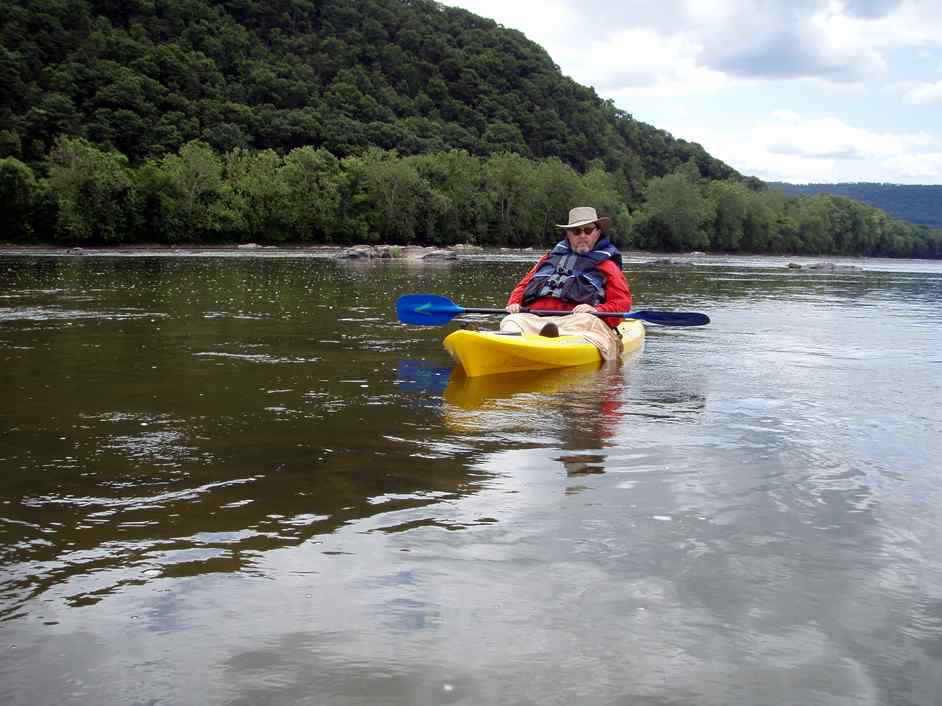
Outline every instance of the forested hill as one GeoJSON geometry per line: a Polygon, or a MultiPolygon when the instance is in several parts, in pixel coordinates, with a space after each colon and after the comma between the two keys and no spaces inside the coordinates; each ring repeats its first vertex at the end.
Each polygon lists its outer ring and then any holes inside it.
{"type": "Polygon", "coordinates": [[[908,185],[885,183],[842,183],[794,184],[779,182],[770,182],[768,187],[782,190],[788,195],[803,195],[826,194],[849,197],[883,210],[895,218],[919,225],[924,225],[935,228],[942,228],[942,185],[908,185]]]}
{"type": "Polygon", "coordinates": [[[942,257],[942,231],[892,220],[885,213],[849,198],[821,195],[790,198],[714,159],[701,148],[639,121],[563,75],[545,51],[519,33],[465,11],[426,0],[3,0],[0,5],[0,236],[18,242],[102,243],[365,242],[536,246],[554,243],[571,204],[590,203],[612,218],[609,236],[619,245],[651,250],[942,257]]]}
{"type": "Polygon", "coordinates": [[[458,148],[483,156],[511,151],[532,158],[556,156],[580,171],[599,158],[608,172],[621,173],[629,185],[669,173],[690,160],[707,179],[738,178],[739,174],[695,145],[638,121],[562,74],[547,53],[520,33],[470,13],[426,0],[215,0],[7,0],[0,9],[0,157],[13,156],[35,164],[44,159],[58,135],[78,136],[127,155],[133,164],[174,152],[191,140],[202,140],[223,153],[237,147],[274,149],[282,154],[305,145],[324,148],[339,158],[373,146],[410,156],[458,148]]]}

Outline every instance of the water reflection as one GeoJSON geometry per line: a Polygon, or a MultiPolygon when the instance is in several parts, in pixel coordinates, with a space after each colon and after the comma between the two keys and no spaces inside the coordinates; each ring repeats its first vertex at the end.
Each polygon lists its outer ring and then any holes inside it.
{"type": "Polygon", "coordinates": [[[219,572],[258,572],[258,559],[274,549],[302,544],[367,516],[434,504],[474,491],[460,459],[471,452],[465,444],[444,443],[428,432],[437,426],[434,400],[415,405],[415,397],[399,387],[390,353],[410,343],[399,329],[389,327],[383,299],[373,296],[368,306],[345,303],[343,277],[367,275],[333,263],[298,263],[85,259],[36,261],[34,269],[9,268],[4,272],[27,283],[1,312],[0,348],[6,359],[7,400],[13,390],[18,404],[5,412],[0,456],[9,472],[2,477],[0,617],[14,618],[38,598],[87,607],[130,586],[168,577],[190,577],[219,572]]]}
{"type": "Polygon", "coordinates": [[[516,281],[522,261],[459,263],[443,268],[346,265],[323,260],[86,259],[5,261],[0,269],[0,395],[10,403],[0,409],[0,616],[6,649],[0,664],[0,701],[16,703],[188,702],[295,703],[304,699],[337,703],[839,703],[934,704],[941,689],[942,567],[933,552],[942,522],[939,488],[938,275],[883,272],[836,276],[774,273],[738,260],[721,269],[639,270],[632,285],[658,308],[709,310],[714,323],[702,330],[650,329],[643,356],[621,367],[463,381],[440,346],[445,331],[392,323],[391,304],[404,291],[437,291],[472,306],[500,305],[494,283],[516,281]]]}
{"type": "Polygon", "coordinates": [[[397,381],[403,391],[418,393],[426,393],[436,395],[441,393],[448,387],[453,367],[441,367],[427,360],[415,360],[407,359],[398,361],[397,370],[397,381]]]}
{"type": "Polygon", "coordinates": [[[444,390],[444,400],[462,411],[485,411],[503,406],[507,402],[518,398],[512,406],[523,411],[532,411],[530,395],[538,398],[537,406],[550,402],[557,394],[577,390],[596,379],[601,373],[598,363],[561,369],[470,377],[465,376],[459,365],[454,369],[444,390]]]}
{"type": "MultiPolygon", "coordinates": [[[[620,365],[592,365],[556,370],[468,378],[458,369],[454,371],[444,392],[444,422],[451,431],[511,439],[523,431],[557,448],[559,453],[551,459],[561,464],[567,476],[574,477],[603,473],[611,449],[623,443],[616,438],[621,421],[632,413],[631,384],[632,370],[644,353],[639,350],[620,365]]],[[[568,490],[574,493],[577,485],[568,490]]]]}

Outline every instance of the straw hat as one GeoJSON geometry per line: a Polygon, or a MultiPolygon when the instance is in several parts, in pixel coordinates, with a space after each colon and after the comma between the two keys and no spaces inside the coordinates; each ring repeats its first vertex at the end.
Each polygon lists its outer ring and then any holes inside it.
{"type": "Polygon", "coordinates": [[[598,216],[595,208],[591,207],[574,207],[569,212],[569,224],[555,224],[559,227],[565,229],[574,228],[595,222],[602,229],[610,223],[610,218],[598,216]]]}

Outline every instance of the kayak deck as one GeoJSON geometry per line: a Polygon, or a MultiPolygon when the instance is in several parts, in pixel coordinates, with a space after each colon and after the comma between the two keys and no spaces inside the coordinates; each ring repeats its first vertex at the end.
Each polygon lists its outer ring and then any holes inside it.
{"type": "MultiPolygon", "coordinates": [[[[505,335],[495,332],[484,332],[461,329],[453,332],[444,339],[443,345],[449,353],[462,367],[468,377],[579,366],[602,362],[602,357],[597,348],[579,336],[563,336],[549,338],[533,334],[505,335]]],[[[640,320],[625,320],[619,325],[625,354],[638,350],[644,344],[645,330],[640,320]]]]}

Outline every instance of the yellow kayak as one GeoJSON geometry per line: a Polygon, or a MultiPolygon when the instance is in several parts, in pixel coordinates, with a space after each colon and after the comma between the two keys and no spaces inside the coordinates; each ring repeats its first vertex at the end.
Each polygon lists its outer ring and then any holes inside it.
{"type": "MultiPolygon", "coordinates": [[[[586,341],[580,336],[563,336],[548,338],[534,334],[512,335],[461,329],[449,334],[444,340],[443,345],[449,353],[462,367],[469,378],[502,373],[542,370],[586,365],[601,362],[601,355],[596,347],[586,341]]],[[[645,336],[644,324],[638,319],[628,319],[619,324],[625,355],[638,350],[643,346],[645,336]]]]}

